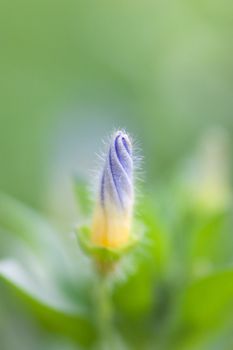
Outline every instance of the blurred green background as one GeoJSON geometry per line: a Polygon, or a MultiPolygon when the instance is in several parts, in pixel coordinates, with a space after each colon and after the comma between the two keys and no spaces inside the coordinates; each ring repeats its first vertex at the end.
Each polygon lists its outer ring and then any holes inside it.
{"type": "MultiPolygon", "coordinates": [[[[76,173],[92,177],[95,152],[101,148],[101,139],[106,137],[114,128],[123,127],[135,136],[144,157],[145,183],[151,186],[160,181],[164,183],[171,180],[179,164],[198,146],[200,138],[209,129],[216,126],[227,129],[232,150],[231,135],[233,131],[233,63],[233,4],[231,0],[213,1],[208,0],[142,1],[88,1],[71,0],[63,1],[0,0],[0,190],[43,212],[57,223],[67,229],[76,216],[70,178],[76,173]]],[[[73,349],[68,341],[60,339],[57,343],[51,335],[45,335],[37,324],[19,303],[12,305],[13,298],[9,298],[9,307],[0,304],[1,311],[0,336],[1,350],[28,349],[73,349]],[[13,326],[16,339],[9,337],[13,326]],[[35,345],[33,336],[40,341],[35,345]]]]}

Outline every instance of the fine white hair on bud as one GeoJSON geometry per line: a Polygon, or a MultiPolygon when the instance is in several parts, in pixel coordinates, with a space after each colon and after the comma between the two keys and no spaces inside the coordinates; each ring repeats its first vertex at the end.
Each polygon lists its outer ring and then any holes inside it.
{"type": "Polygon", "coordinates": [[[131,140],[129,136],[126,132],[119,130],[113,134],[106,156],[104,167],[101,173],[97,203],[94,216],[92,231],[92,239],[93,243],[99,246],[110,248],[118,248],[126,244],[129,241],[132,218],[134,199],[134,174],[133,149],[131,140]]]}

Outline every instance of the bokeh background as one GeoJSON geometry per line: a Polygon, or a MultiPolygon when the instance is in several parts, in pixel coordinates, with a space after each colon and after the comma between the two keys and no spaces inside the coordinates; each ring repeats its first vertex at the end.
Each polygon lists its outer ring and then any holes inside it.
{"type": "MultiPolygon", "coordinates": [[[[233,104],[233,4],[231,0],[213,1],[208,0],[142,1],[81,1],[77,0],[57,1],[1,0],[0,7],[0,189],[43,213],[65,229],[75,218],[71,178],[75,174],[91,177],[95,162],[95,152],[101,150],[101,140],[115,128],[124,127],[134,135],[144,156],[144,180],[149,187],[160,181],[164,183],[171,180],[178,166],[199,144],[201,138],[211,127],[225,129],[229,136],[229,148],[232,149],[233,120],[232,116],[233,104]]],[[[56,339],[40,327],[19,301],[6,296],[7,303],[0,303],[0,346],[2,350],[26,349],[71,349],[72,345],[65,339],[56,339]],[[10,335],[14,328],[14,338],[10,335]]]]}

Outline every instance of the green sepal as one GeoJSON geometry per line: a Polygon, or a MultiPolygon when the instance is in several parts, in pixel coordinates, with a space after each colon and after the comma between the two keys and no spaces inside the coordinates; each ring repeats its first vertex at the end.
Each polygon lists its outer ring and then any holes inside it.
{"type": "Polygon", "coordinates": [[[90,256],[91,256],[98,261],[107,263],[108,262],[116,262],[121,259],[121,257],[128,253],[134,248],[137,243],[139,239],[136,237],[131,237],[129,240],[128,244],[125,245],[120,248],[113,248],[101,247],[96,245],[92,243],[91,238],[91,232],[89,227],[87,226],[81,226],[83,227],[78,227],[76,230],[76,235],[80,246],[84,253],[90,256]]]}

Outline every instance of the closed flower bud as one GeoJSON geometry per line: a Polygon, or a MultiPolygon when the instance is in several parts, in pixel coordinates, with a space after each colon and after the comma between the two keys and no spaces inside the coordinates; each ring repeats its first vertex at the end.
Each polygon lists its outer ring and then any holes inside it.
{"type": "Polygon", "coordinates": [[[98,246],[108,248],[119,248],[127,244],[129,240],[131,227],[133,206],[134,202],[133,168],[132,145],[129,137],[124,131],[117,131],[112,137],[109,149],[107,153],[103,171],[101,175],[99,192],[93,221],[92,232],[92,242],[98,246]]]}

